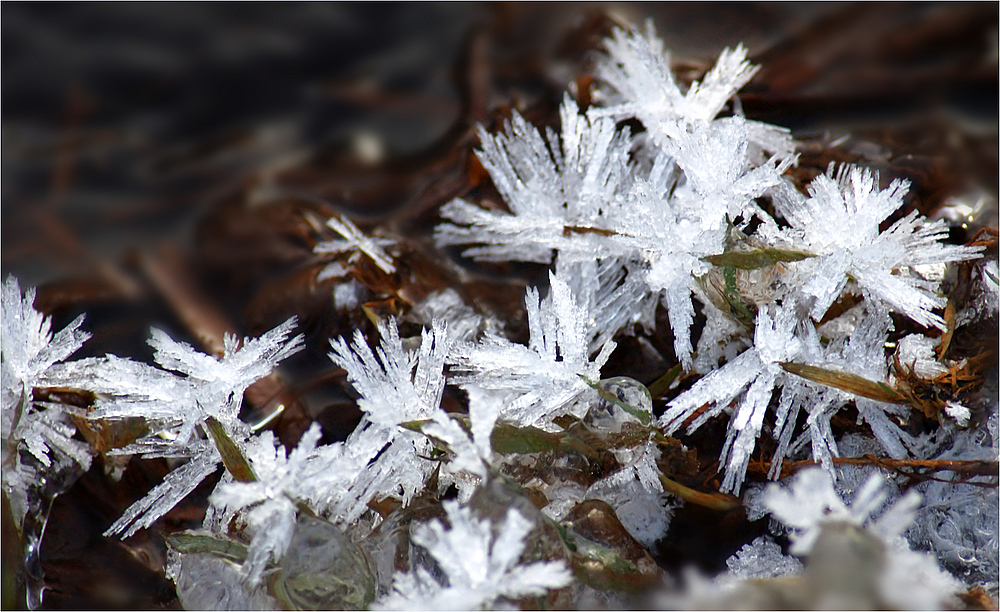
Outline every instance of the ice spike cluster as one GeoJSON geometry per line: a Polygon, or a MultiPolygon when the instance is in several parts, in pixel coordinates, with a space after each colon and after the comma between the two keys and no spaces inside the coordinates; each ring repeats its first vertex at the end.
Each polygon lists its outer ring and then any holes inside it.
{"type": "MultiPolygon", "coordinates": [[[[443,205],[435,243],[484,262],[532,262],[551,265],[548,287],[526,290],[527,345],[505,337],[499,324],[446,291],[432,294],[411,313],[427,324],[420,335],[404,337],[395,319],[379,322],[377,344],[362,334],[330,340],[330,364],[342,369],[364,417],[345,441],[326,444],[315,422],[292,450],[240,420],[243,392],[304,346],[294,317],[256,339],[227,337],[223,355],[206,355],[154,328],[150,339],[156,366],[111,355],[65,362],[86,340],[81,317],[56,334],[12,277],[3,284],[3,488],[20,521],[40,480],[53,470],[88,470],[94,451],[75,434],[78,422],[141,422],[142,433],[110,454],[168,458],[177,467],[106,530],[123,539],[152,525],[223,465],[200,531],[172,540],[169,572],[190,602],[206,603],[196,583],[211,580],[214,605],[285,606],[474,609],[508,606],[523,598],[597,592],[566,561],[588,554],[611,576],[625,560],[565,526],[579,502],[599,500],[614,512],[606,525],[643,551],[668,533],[671,511],[681,503],[659,465],[663,445],[719,419],[728,423],[720,464],[722,493],[740,494],[761,435],[773,438],[770,477],[778,478],[784,458],[812,458],[824,468],[800,472],[789,488],[749,489],[745,501],[751,513],[770,514],[791,530],[791,558],[774,542],[782,527],[730,558],[731,579],[810,575],[848,529],[878,551],[877,602],[907,607],[925,600],[946,605],[959,584],[929,557],[909,550],[902,536],[934,550],[948,568],[996,585],[996,492],[992,514],[944,507],[985,494],[974,483],[957,490],[936,482],[904,497],[879,516],[893,488],[834,464],[844,447],[899,459],[997,460],[996,411],[977,421],[968,407],[952,401],[942,413],[940,431],[916,436],[905,428],[909,407],[891,392],[894,359],[929,381],[949,368],[933,352],[944,321],[941,279],[925,269],[978,258],[978,249],[946,244],[946,225],[904,210],[905,179],[882,187],[878,175],[865,168],[834,165],[799,192],[785,173],[798,161],[789,131],[744,118],[730,100],[756,73],[743,46],[725,50],[702,80],[682,87],[651,24],[642,32],[617,29],[598,60],[593,105],[583,108],[567,94],[561,105],[559,130],[538,130],[516,112],[497,134],[480,127],[479,157],[510,212],[459,199],[443,205]],[[654,329],[659,305],[666,309],[678,364],[689,382],[657,414],[646,387],[626,377],[601,380],[618,336],[654,329]],[[543,509],[530,519],[514,502],[488,517],[473,511],[470,499],[488,483],[513,483],[543,509]],[[863,442],[834,435],[831,419],[850,404],[872,432],[863,442]],[[40,399],[48,386],[88,391],[97,398],[88,412],[40,399]],[[928,331],[901,338],[896,354],[886,350],[894,314],[928,331]],[[362,587],[314,589],[340,566],[351,567],[362,587]],[[594,462],[588,473],[558,454],[568,448],[594,462]],[[446,411],[441,402],[450,383],[466,405],[446,411]],[[413,514],[447,494],[435,518],[413,514]],[[406,556],[408,571],[395,569],[398,554],[406,556]],[[858,488],[850,507],[841,501],[858,488]]],[[[365,258],[389,275],[399,268],[387,251],[395,241],[367,236],[344,217],[327,222],[342,238],[318,245],[316,252],[340,257],[319,275],[352,283],[350,266],[365,258]]],[[[986,294],[996,295],[996,263],[981,265],[986,294]]],[[[995,316],[996,306],[972,315],[995,316]]]]}

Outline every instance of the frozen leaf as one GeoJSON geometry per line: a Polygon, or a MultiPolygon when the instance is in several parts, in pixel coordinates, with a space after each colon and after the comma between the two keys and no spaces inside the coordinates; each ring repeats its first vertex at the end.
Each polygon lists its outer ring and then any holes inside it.
{"type": "Polygon", "coordinates": [[[305,514],[299,517],[292,540],[279,565],[279,570],[269,581],[273,592],[284,610],[367,610],[375,597],[376,578],[369,560],[360,547],[337,526],[325,520],[305,514]]]}
{"type": "Polygon", "coordinates": [[[900,403],[904,401],[904,397],[890,387],[887,383],[870,380],[861,376],[850,373],[807,364],[800,364],[788,362],[780,364],[787,371],[819,384],[840,389],[849,393],[881,402],[890,403],[900,403]]]}

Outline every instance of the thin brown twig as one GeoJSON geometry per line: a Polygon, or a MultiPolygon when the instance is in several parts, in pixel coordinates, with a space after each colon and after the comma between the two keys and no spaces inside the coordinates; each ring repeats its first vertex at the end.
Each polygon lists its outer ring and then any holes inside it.
{"type": "MultiPolygon", "coordinates": [[[[950,482],[959,482],[934,478],[930,473],[950,471],[968,478],[979,476],[992,476],[996,479],[1000,465],[999,461],[972,460],[966,461],[898,459],[882,458],[867,454],[860,457],[833,457],[832,462],[837,465],[873,465],[914,478],[922,478],[950,482]],[[926,470],[926,473],[916,473],[908,470],[926,470]]],[[[786,477],[803,468],[819,464],[819,462],[808,460],[793,462],[782,464],[781,476],[786,477]]],[[[986,487],[997,487],[999,482],[974,482],[963,480],[960,483],[986,487]]],[[[770,462],[763,462],[763,469],[770,470],[770,462]]]]}

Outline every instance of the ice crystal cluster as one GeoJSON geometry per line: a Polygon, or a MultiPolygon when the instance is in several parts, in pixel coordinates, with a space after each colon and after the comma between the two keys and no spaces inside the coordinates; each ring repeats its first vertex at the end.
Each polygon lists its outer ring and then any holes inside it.
{"type": "MultiPolygon", "coordinates": [[[[756,73],[742,46],[725,50],[702,80],[683,87],[671,73],[669,57],[650,25],[644,33],[617,29],[597,63],[594,104],[584,109],[568,95],[562,101],[560,130],[538,130],[516,112],[497,134],[479,127],[479,158],[504,200],[506,211],[459,199],[443,205],[435,243],[484,262],[531,262],[551,265],[548,286],[526,291],[527,345],[507,338],[500,323],[464,304],[453,290],[434,294],[411,313],[428,324],[420,336],[402,337],[396,320],[380,321],[374,349],[363,334],[331,340],[329,357],[345,374],[364,418],[345,441],[325,445],[315,423],[292,450],[239,419],[243,392],[303,346],[293,318],[255,340],[227,337],[223,355],[206,355],[153,329],[154,366],[114,356],[64,362],[87,338],[80,318],[55,335],[13,278],[3,288],[3,487],[20,519],[43,475],[73,465],[88,470],[94,451],[74,435],[78,422],[141,422],[141,433],[110,454],[169,458],[176,468],[107,530],[107,536],[128,537],[158,520],[222,465],[226,468],[211,497],[202,530],[171,541],[170,572],[186,605],[476,609],[517,604],[523,598],[595,597],[626,566],[656,584],[663,577],[638,553],[607,548],[575,511],[584,505],[642,550],[667,534],[672,509],[695,498],[672,488],[659,463],[670,442],[717,420],[727,424],[720,460],[721,492],[739,495],[761,436],[774,443],[769,476],[779,478],[783,459],[813,459],[824,468],[801,471],[789,488],[768,487],[759,512],[772,514],[774,532],[747,545],[729,560],[731,588],[743,579],[804,575],[803,589],[853,541],[870,553],[873,604],[906,607],[947,604],[962,585],[929,555],[912,551],[905,540],[933,552],[945,567],[977,584],[997,584],[996,489],[931,481],[900,499],[879,516],[889,491],[835,463],[848,439],[835,439],[830,420],[851,405],[871,432],[872,453],[895,459],[996,460],[996,401],[984,418],[957,402],[948,403],[935,434],[912,435],[905,426],[910,407],[893,387],[893,363],[928,381],[949,370],[933,351],[947,325],[939,277],[927,274],[927,267],[979,258],[978,249],[945,244],[946,225],[903,211],[904,179],[881,188],[878,175],[858,166],[832,166],[800,192],[785,172],[798,162],[789,131],[743,118],[728,102],[756,73]],[[685,384],[656,416],[649,392],[635,380],[602,376],[618,336],[653,329],[658,307],[665,307],[685,384]],[[47,387],[93,392],[93,406],[83,411],[45,398],[47,387]],[[896,351],[886,350],[895,315],[927,330],[900,339],[896,351]],[[454,385],[468,405],[444,410],[445,386],[454,385]],[[503,488],[507,506],[481,502],[487,487],[503,488]],[[358,573],[355,581],[333,575],[338,562],[358,573]],[[774,539],[790,529],[789,557],[774,539]],[[210,602],[197,589],[198,579],[212,584],[210,602]],[[453,489],[455,499],[426,506],[453,489]],[[579,469],[574,456],[586,457],[590,471],[579,469]]],[[[344,217],[327,222],[342,238],[316,247],[353,265],[365,257],[386,274],[397,272],[389,239],[368,237],[344,217]]],[[[319,275],[351,282],[349,265],[334,262],[319,275]]],[[[986,291],[996,296],[996,262],[981,265],[986,291]]],[[[824,591],[821,605],[857,605],[824,591]]]]}

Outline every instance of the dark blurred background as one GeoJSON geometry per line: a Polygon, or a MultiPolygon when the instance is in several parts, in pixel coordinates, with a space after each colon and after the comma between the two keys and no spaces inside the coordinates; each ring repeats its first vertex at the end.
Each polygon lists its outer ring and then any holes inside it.
{"type": "MultiPolygon", "coordinates": [[[[788,127],[802,143],[801,181],[833,160],[864,163],[882,171],[884,180],[904,176],[914,183],[910,204],[953,221],[953,241],[964,242],[978,226],[997,226],[998,68],[998,11],[996,3],[519,4],[131,3],[5,3],[0,4],[2,35],[2,218],[0,268],[27,286],[41,286],[37,307],[55,313],[57,326],[84,310],[95,336],[78,356],[108,352],[149,360],[145,339],[152,322],[187,340],[174,312],[148,287],[150,266],[135,263],[166,241],[195,262],[220,261],[212,247],[215,228],[229,226],[204,220],[219,211],[246,210],[289,194],[330,204],[363,220],[418,219],[404,227],[427,229],[437,206],[463,190],[470,174],[464,155],[476,144],[470,128],[517,108],[535,122],[552,124],[562,91],[584,74],[612,24],[653,20],[683,81],[700,77],[724,47],[743,42],[762,69],[739,97],[746,116],[788,127]]],[[[155,533],[122,543],[101,538],[99,531],[163,475],[130,470],[118,486],[93,471],[57,503],[42,546],[47,608],[172,608],[178,604],[162,574],[163,543],[155,533]]],[[[11,590],[19,549],[4,523],[4,607],[24,606],[11,590]]],[[[241,318],[245,299],[233,296],[228,312],[241,332],[275,324],[241,318]]],[[[172,513],[173,529],[201,520],[197,503],[172,513]]],[[[227,284],[218,283],[213,298],[225,303],[227,284]]],[[[228,261],[233,276],[252,272],[228,261]]]]}
{"type": "Polygon", "coordinates": [[[798,134],[825,129],[847,132],[857,126],[905,129],[924,123],[951,123],[951,141],[973,140],[979,160],[968,170],[995,192],[997,125],[997,4],[845,4],[841,3],[502,5],[470,4],[181,3],[4,3],[2,7],[2,269],[31,285],[76,272],[97,257],[118,258],[124,250],[169,236],[184,237],[199,213],[250,174],[287,165],[326,146],[386,157],[418,153],[447,131],[460,112],[460,93],[452,76],[472,32],[485,32],[494,69],[488,93],[490,106],[542,94],[541,77],[553,88],[571,81],[578,67],[557,57],[567,33],[599,10],[635,24],[651,16],[676,61],[706,66],[724,47],[743,42],[763,69],[745,91],[744,108],[748,115],[795,129],[798,134]]]}

